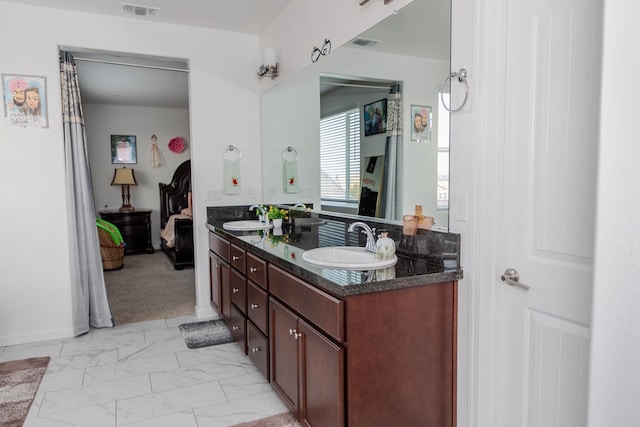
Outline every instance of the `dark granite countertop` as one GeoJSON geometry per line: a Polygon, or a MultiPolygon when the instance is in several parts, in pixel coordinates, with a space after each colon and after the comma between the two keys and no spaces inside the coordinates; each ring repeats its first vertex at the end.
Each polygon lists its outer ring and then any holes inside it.
{"type": "Polygon", "coordinates": [[[324,268],[312,265],[302,259],[302,252],[313,248],[329,246],[365,246],[365,236],[360,233],[348,233],[347,228],[354,219],[309,212],[301,214],[305,219],[285,223],[282,228],[267,232],[255,231],[230,231],[223,228],[224,222],[242,219],[255,219],[246,206],[208,208],[208,229],[223,237],[235,245],[248,251],[306,281],[324,291],[338,298],[367,293],[446,282],[463,278],[459,260],[459,234],[420,230],[417,236],[403,236],[401,226],[364,219],[368,224],[379,229],[383,226],[396,243],[398,260],[394,266],[378,270],[364,271],[324,268]]]}

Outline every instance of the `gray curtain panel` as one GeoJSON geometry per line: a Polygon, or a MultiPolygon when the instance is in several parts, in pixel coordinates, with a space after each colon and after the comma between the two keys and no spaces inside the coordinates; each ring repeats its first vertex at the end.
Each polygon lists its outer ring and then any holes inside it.
{"type": "Polygon", "coordinates": [[[86,136],[76,67],[71,53],[62,51],[60,55],[64,138],[69,219],[71,276],[74,334],[79,335],[89,331],[91,327],[112,327],[113,323],[107,297],[102,266],[99,241],[96,226],[91,174],[86,144],[86,136]]]}
{"type": "Polygon", "coordinates": [[[397,191],[398,179],[399,174],[402,170],[403,154],[402,119],[402,96],[400,87],[397,83],[392,89],[387,99],[387,128],[385,154],[385,162],[383,184],[383,196],[381,206],[381,211],[386,219],[399,220],[402,214],[399,210],[402,208],[402,200],[400,200],[402,192],[397,191]]]}

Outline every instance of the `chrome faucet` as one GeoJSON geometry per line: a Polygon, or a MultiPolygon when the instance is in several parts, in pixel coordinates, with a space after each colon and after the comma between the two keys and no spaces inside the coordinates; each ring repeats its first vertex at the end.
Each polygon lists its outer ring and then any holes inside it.
{"type": "Polygon", "coordinates": [[[352,232],[358,227],[363,228],[361,232],[367,235],[367,240],[365,250],[371,252],[376,252],[376,240],[374,235],[375,229],[373,229],[367,224],[361,221],[357,221],[350,224],[347,231],[352,232]]]}
{"type": "Polygon", "coordinates": [[[259,221],[264,224],[267,220],[265,209],[265,207],[261,205],[254,205],[250,206],[249,211],[254,211],[254,207],[259,213],[258,212],[259,221]]]}
{"type": "Polygon", "coordinates": [[[293,209],[297,209],[301,208],[302,209],[306,209],[306,205],[302,203],[298,203],[296,204],[291,208],[293,209]]]}

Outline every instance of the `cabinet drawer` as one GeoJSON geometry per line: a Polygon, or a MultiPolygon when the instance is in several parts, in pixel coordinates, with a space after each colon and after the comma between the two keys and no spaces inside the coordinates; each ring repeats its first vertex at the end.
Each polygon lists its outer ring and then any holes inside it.
{"type": "Polygon", "coordinates": [[[246,316],[247,310],[247,288],[246,281],[245,277],[235,270],[231,269],[231,300],[240,311],[246,316]]]}
{"type": "Polygon", "coordinates": [[[256,327],[251,321],[247,321],[247,353],[250,359],[267,380],[269,382],[269,349],[268,340],[256,327]]]}
{"type": "Polygon", "coordinates": [[[266,335],[268,335],[268,296],[266,292],[257,285],[248,280],[247,287],[247,310],[249,319],[253,321],[260,331],[266,335]]]}
{"type": "Polygon", "coordinates": [[[255,256],[250,253],[247,253],[246,262],[247,270],[246,272],[247,278],[251,279],[253,282],[261,286],[263,289],[268,290],[267,267],[267,263],[261,259],[255,256]]]}
{"type": "Polygon", "coordinates": [[[238,343],[245,354],[247,354],[246,335],[246,328],[247,322],[245,317],[239,311],[236,307],[232,305],[231,308],[231,314],[229,322],[229,326],[234,339],[238,343]]]}
{"type": "Polygon", "coordinates": [[[230,248],[230,261],[231,265],[244,274],[245,272],[245,258],[246,258],[244,250],[238,247],[231,243],[230,248]]]}
{"type": "Polygon", "coordinates": [[[226,261],[230,263],[230,243],[218,236],[212,232],[209,232],[209,247],[213,252],[217,254],[226,261]]]}
{"type": "Polygon", "coordinates": [[[319,290],[275,266],[268,265],[270,293],[275,296],[303,317],[332,337],[341,342],[344,340],[344,313],[343,302],[319,290]]]}

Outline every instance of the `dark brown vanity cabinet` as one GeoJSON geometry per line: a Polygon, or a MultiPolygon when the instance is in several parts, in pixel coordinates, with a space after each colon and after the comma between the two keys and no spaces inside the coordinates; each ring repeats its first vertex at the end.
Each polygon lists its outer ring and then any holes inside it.
{"type": "Polygon", "coordinates": [[[283,399],[288,408],[304,425],[315,426],[331,426],[340,427],[344,426],[344,350],[329,340],[290,310],[272,298],[270,304],[271,382],[273,387],[283,399]]]}
{"type": "Polygon", "coordinates": [[[231,277],[229,261],[230,257],[230,244],[225,240],[213,233],[209,233],[209,244],[210,250],[209,254],[210,260],[210,298],[213,306],[219,312],[220,316],[228,320],[230,316],[231,301],[230,300],[230,283],[231,277]]]}
{"type": "Polygon", "coordinates": [[[230,298],[230,287],[231,271],[230,266],[225,260],[214,253],[210,251],[210,284],[211,300],[212,304],[220,314],[220,316],[228,320],[230,316],[231,301],[230,298]]]}
{"type": "Polygon", "coordinates": [[[212,304],[227,322],[234,339],[268,380],[269,374],[268,313],[266,262],[213,233],[209,233],[211,285],[211,298],[212,304]]]}
{"type": "Polygon", "coordinates": [[[219,306],[238,342],[294,415],[307,427],[375,427],[400,426],[456,427],[456,392],[457,280],[434,284],[427,275],[422,282],[419,276],[413,284],[382,290],[364,291],[338,298],[304,280],[242,248],[229,243],[214,233],[210,233],[212,297],[219,287],[219,306]]]}

